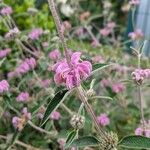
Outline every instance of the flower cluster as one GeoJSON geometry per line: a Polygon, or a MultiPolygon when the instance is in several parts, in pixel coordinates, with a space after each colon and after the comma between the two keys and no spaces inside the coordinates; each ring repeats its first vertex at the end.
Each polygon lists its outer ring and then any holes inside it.
{"type": "Polygon", "coordinates": [[[149,138],[150,138],[150,120],[148,121],[147,121],[145,125],[147,125],[143,128],[144,127],[140,126],[137,128],[136,127],[135,134],[136,135],[141,135],[142,136],[143,135],[149,138]]]}
{"type": "Polygon", "coordinates": [[[7,56],[11,51],[11,49],[9,48],[5,48],[7,49],[0,50],[0,58],[3,58],[7,56]]]}
{"type": "Polygon", "coordinates": [[[61,52],[60,54],[59,50],[56,49],[52,51],[49,53],[49,58],[54,61],[57,61],[61,56],[61,52]]]}
{"type": "Polygon", "coordinates": [[[2,80],[1,82],[0,80],[0,94],[4,92],[9,90],[9,84],[6,80],[2,80]]]}
{"type": "Polygon", "coordinates": [[[100,33],[101,35],[106,37],[107,36],[112,32],[113,28],[115,28],[116,25],[115,22],[110,22],[108,23],[107,24],[105,28],[104,26],[104,28],[100,30],[100,33]]]}
{"type": "Polygon", "coordinates": [[[116,92],[116,94],[124,91],[126,88],[121,82],[113,83],[112,83],[110,79],[103,79],[101,82],[101,86],[106,87],[110,87],[115,94],[116,92]]]}
{"type": "Polygon", "coordinates": [[[22,116],[21,117],[15,116],[12,118],[12,123],[14,127],[15,128],[19,130],[17,131],[21,131],[24,127],[24,125],[25,125],[27,121],[31,119],[31,113],[29,112],[28,111],[26,107],[25,106],[22,110],[22,116]]]}
{"type": "Polygon", "coordinates": [[[43,30],[39,28],[35,28],[37,29],[33,29],[28,35],[29,38],[33,40],[38,40],[41,35],[43,34],[43,30]]]}
{"type": "Polygon", "coordinates": [[[129,3],[129,4],[134,5],[139,5],[140,4],[140,0],[130,0],[129,3]]]}
{"type": "Polygon", "coordinates": [[[51,82],[51,80],[50,79],[46,79],[41,81],[41,86],[45,88],[49,87],[51,82]]]}
{"type": "Polygon", "coordinates": [[[137,40],[140,39],[144,36],[142,31],[140,30],[142,29],[137,29],[133,32],[131,32],[127,35],[133,40],[137,40]]]}
{"type": "Polygon", "coordinates": [[[59,120],[61,116],[59,112],[57,111],[55,111],[51,113],[50,118],[52,120],[59,120]]]}
{"type": "Polygon", "coordinates": [[[80,52],[76,52],[72,54],[71,59],[70,66],[65,59],[57,63],[53,66],[53,69],[55,72],[56,73],[54,77],[55,83],[59,85],[62,84],[67,85],[65,86],[69,89],[73,89],[72,88],[80,85],[81,81],[81,80],[85,80],[90,74],[92,70],[92,66],[90,62],[88,61],[84,61],[80,60],[81,53],[80,52]]]}
{"type": "Polygon", "coordinates": [[[4,7],[0,10],[0,14],[4,15],[8,15],[12,14],[13,11],[11,7],[9,5],[8,7],[4,7]]]}
{"type": "Polygon", "coordinates": [[[105,113],[101,114],[99,114],[101,115],[97,117],[97,120],[100,125],[103,126],[109,125],[110,121],[110,119],[109,119],[107,114],[105,113]]]}
{"type": "Polygon", "coordinates": [[[132,71],[132,76],[134,80],[138,83],[142,83],[143,80],[150,77],[150,69],[136,69],[133,73],[132,71]]]}
{"type": "Polygon", "coordinates": [[[17,102],[25,102],[29,101],[29,93],[27,92],[21,92],[17,97],[17,99],[16,97],[17,102]]]}
{"type": "Polygon", "coordinates": [[[16,27],[14,28],[10,30],[8,30],[10,31],[6,33],[5,36],[6,39],[12,38],[20,34],[20,32],[18,28],[16,27]]]}
{"type": "Polygon", "coordinates": [[[112,85],[112,91],[115,93],[119,93],[124,91],[125,89],[125,87],[122,83],[118,82],[120,83],[116,83],[112,85]]]}
{"type": "Polygon", "coordinates": [[[33,70],[36,66],[36,60],[32,57],[30,58],[26,58],[15,70],[15,71],[9,73],[8,76],[9,78],[13,78],[12,77],[27,73],[28,71],[33,70]]]}

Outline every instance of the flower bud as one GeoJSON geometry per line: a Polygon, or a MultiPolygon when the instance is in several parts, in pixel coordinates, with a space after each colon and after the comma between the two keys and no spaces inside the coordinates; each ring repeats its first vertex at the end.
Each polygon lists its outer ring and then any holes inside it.
{"type": "Polygon", "coordinates": [[[81,116],[77,114],[73,115],[70,121],[70,125],[71,124],[73,128],[78,129],[82,129],[84,127],[85,121],[85,120],[84,116],[81,116]]]}

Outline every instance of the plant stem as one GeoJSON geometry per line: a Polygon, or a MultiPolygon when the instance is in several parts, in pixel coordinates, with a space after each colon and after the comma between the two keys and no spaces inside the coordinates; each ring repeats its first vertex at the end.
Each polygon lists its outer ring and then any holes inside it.
{"type": "MultiPolygon", "coordinates": [[[[145,128],[145,120],[144,116],[143,103],[142,94],[141,89],[141,85],[138,85],[138,96],[139,100],[140,110],[141,117],[143,128],[145,128]]],[[[140,70],[141,66],[141,55],[139,52],[138,57],[138,67],[140,70]]]]}
{"type": "Polygon", "coordinates": [[[80,98],[80,99],[84,105],[87,111],[91,117],[94,123],[97,130],[100,134],[100,136],[104,136],[105,138],[105,133],[102,129],[100,125],[98,124],[97,119],[92,108],[88,102],[88,101],[87,97],[86,97],[84,92],[81,86],[76,88],[78,94],[80,98]]]}
{"type": "Polygon", "coordinates": [[[70,61],[70,57],[68,51],[68,49],[65,39],[62,29],[62,24],[59,17],[58,13],[57,13],[55,5],[54,0],[48,0],[48,4],[50,9],[55,23],[59,36],[60,39],[62,43],[63,49],[64,47],[65,55],[66,59],[69,66],[71,67],[70,61]]]}

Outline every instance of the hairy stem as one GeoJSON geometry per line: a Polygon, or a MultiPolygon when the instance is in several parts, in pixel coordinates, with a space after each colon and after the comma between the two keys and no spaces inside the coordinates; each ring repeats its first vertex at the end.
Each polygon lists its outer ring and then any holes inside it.
{"type": "Polygon", "coordinates": [[[62,29],[62,23],[61,22],[55,6],[54,0],[48,0],[48,4],[50,9],[55,23],[59,36],[60,40],[61,40],[62,44],[63,47],[65,52],[65,56],[67,60],[68,65],[71,66],[70,61],[70,57],[68,51],[68,49],[65,39],[62,29]]]}

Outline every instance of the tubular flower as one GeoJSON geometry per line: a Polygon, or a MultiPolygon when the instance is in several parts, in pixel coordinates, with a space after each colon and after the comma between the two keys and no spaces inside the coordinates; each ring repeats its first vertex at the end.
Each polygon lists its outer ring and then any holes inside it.
{"type": "Polygon", "coordinates": [[[37,29],[33,29],[29,34],[28,37],[33,40],[38,40],[41,35],[42,35],[43,31],[43,30],[39,28],[35,28],[37,29]]]}
{"type": "Polygon", "coordinates": [[[0,50],[0,58],[4,58],[5,57],[10,53],[11,49],[7,48],[7,49],[0,50]]]}
{"type": "Polygon", "coordinates": [[[109,125],[110,121],[110,119],[109,119],[107,114],[103,113],[104,114],[99,114],[101,115],[97,117],[97,120],[100,125],[104,126],[109,125]]]}
{"type": "Polygon", "coordinates": [[[17,99],[16,97],[17,102],[27,102],[29,99],[29,93],[27,92],[21,92],[17,97],[17,99]]]}
{"type": "Polygon", "coordinates": [[[55,83],[59,85],[61,84],[66,85],[66,86],[68,89],[72,89],[72,88],[80,85],[81,81],[87,79],[89,76],[92,70],[92,66],[90,62],[88,61],[84,61],[80,60],[81,53],[80,52],[76,52],[72,54],[71,59],[71,63],[70,61],[71,66],[70,67],[65,59],[57,63],[53,66],[53,69],[55,72],[56,73],[54,77],[55,83]]]}

